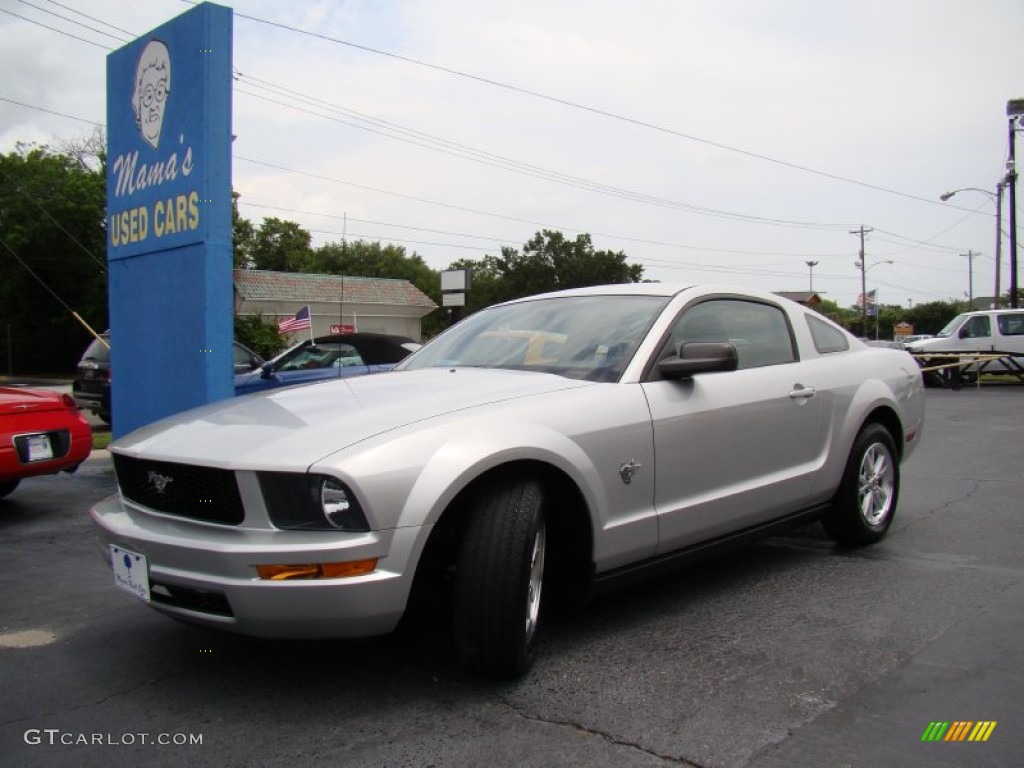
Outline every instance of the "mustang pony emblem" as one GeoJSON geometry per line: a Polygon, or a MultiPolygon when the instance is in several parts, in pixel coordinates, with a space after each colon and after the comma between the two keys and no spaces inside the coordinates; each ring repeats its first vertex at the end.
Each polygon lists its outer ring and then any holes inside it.
{"type": "Polygon", "coordinates": [[[619,473],[624,484],[630,484],[636,472],[642,465],[642,464],[632,459],[628,463],[624,463],[620,466],[619,473]]]}
{"type": "Polygon", "coordinates": [[[147,474],[147,479],[154,487],[157,493],[162,494],[169,483],[173,482],[174,478],[169,476],[165,476],[153,471],[149,471],[147,474]]]}

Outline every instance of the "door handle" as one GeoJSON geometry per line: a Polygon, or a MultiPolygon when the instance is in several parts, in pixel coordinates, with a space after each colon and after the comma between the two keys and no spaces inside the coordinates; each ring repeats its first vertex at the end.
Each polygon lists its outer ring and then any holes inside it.
{"type": "Polygon", "coordinates": [[[811,398],[816,395],[816,390],[811,387],[807,387],[797,384],[789,394],[789,398],[796,400],[806,400],[811,398]]]}

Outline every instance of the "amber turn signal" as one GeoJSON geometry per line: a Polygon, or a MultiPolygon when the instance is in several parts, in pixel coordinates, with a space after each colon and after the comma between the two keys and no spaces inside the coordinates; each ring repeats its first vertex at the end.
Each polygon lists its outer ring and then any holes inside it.
{"type": "Polygon", "coordinates": [[[353,577],[370,573],[375,570],[379,558],[371,558],[363,560],[335,563],[294,564],[282,565],[257,565],[257,572],[260,578],[266,580],[325,579],[353,577]]]}

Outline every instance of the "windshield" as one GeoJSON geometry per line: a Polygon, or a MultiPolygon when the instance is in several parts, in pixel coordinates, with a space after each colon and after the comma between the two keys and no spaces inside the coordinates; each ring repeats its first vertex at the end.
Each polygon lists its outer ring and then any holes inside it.
{"type": "Polygon", "coordinates": [[[950,337],[966,316],[962,314],[956,317],[952,320],[942,329],[935,335],[940,338],[945,338],[950,337]]]}
{"type": "Polygon", "coordinates": [[[432,341],[397,367],[406,370],[434,367],[464,366],[526,370],[551,373],[577,379],[608,382],[617,381],[655,319],[669,300],[664,297],[642,296],[578,296],[534,300],[486,309],[471,316],[432,341]]]}
{"type": "Polygon", "coordinates": [[[330,342],[314,344],[307,341],[283,354],[274,361],[273,367],[275,371],[289,371],[309,369],[353,367],[364,365],[363,360],[354,346],[341,342],[330,342]]]}

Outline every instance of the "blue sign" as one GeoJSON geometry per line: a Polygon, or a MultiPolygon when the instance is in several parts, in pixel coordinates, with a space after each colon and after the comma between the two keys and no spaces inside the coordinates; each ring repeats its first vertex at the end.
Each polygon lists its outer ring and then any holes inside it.
{"type": "Polygon", "coordinates": [[[108,173],[107,178],[107,251],[109,267],[113,432],[116,437],[169,414],[233,395],[232,339],[233,335],[231,154],[232,9],[204,2],[111,54],[107,62],[108,173]]]}
{"type": "Polygon", "coordinates": [[[108,58],[108,142],[107,219],[109,260],[230,236],[230,68],[231,64],[230,9],[205,3],[117,51],[108,58]],[[217,16],[227,17],[226,40],[218,33],[217,16]],[[218,231],[221,211],[228,211],[228,232],[218,231]],[[224,84],[211,75],[222,70],[229,76],[224,84]]]}

